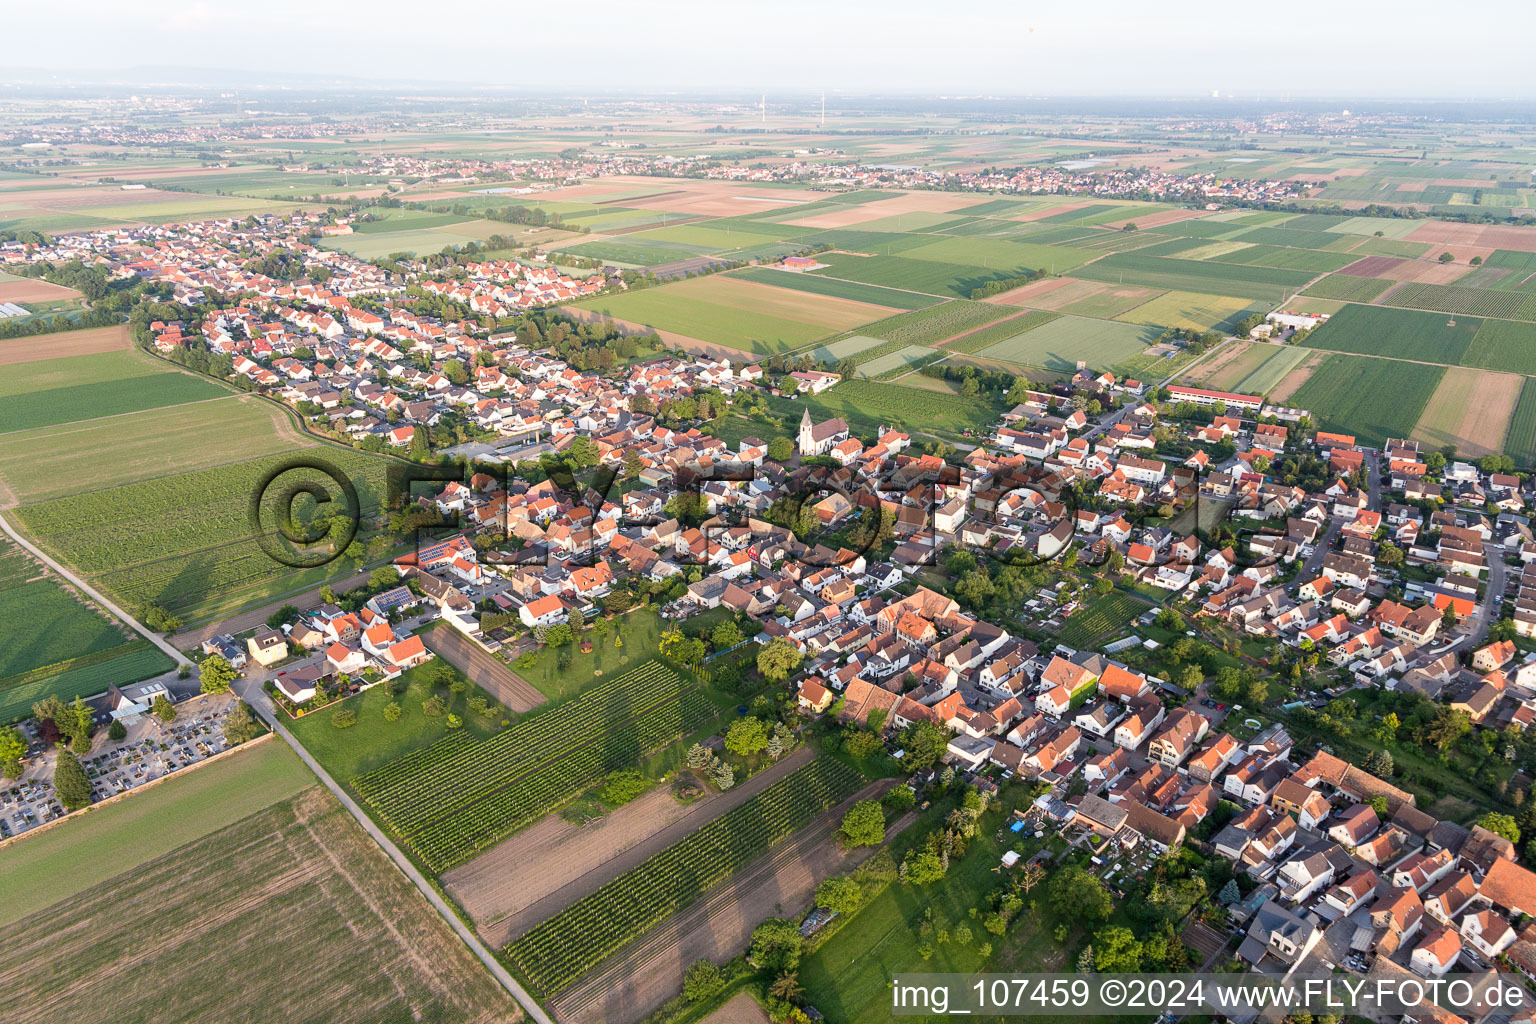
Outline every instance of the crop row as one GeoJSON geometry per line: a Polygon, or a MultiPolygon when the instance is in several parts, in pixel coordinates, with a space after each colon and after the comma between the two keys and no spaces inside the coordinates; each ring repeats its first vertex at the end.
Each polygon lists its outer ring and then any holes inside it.
{"type": "Polygon", "coordinates": [[[681,677],[655,662],[612,683],[473,745],[435,746],[386,764],[358,779],[355,785],[382,818],[403,835],[412,834],[426,824],[470,804],[548,760],[592,740],[639,713],[677,699],[685,686],[681,677]]]}
{"type": "Polygon", "coordinates": [[[858,789],[864,779],[853,769],[833,759],[820,759],[790,775],[551,918],[505,948],[505,954],[520,973],[546,994],[557,992],[625,946],[699,898],[708,888],[721,882],[858,789]]]}
{"type": "Polygon", "coordinates": [[[706,720],[714,708],[697,690],[685,693],[680,706],[661,708],[634,720],[630,727],[608,733],[591,743],[539,768],[508,786],[427,826],[408,841],[432,870],[443,872],[464,862],[597,784],[607,772],[631,765],[683,737],[706,720]]]}
{"type": "Polygon", "coordinates": [[[1531,319],[1536,310],[1536,300],[1524,293],[1411,282],[1403,285],[1386,297],[1383,302],[1388,305],[1408,308],[1444,311],[1448,313],[1508,319],[1531,319]]]}

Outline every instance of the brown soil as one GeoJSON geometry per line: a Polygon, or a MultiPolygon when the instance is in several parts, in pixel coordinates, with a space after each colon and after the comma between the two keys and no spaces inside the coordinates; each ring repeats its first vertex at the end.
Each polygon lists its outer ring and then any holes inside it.
{"type": "Polygon", "coordinates": [[[126,325],[87,330],[62,332],[19,339],[0,341],[0,365],[9,365],[55,358],[127,350],[133,346],[126,325]]]}
{"type": "Polygon", "coordinates": [[[1536,253],[1536,229],[1522,226],[1489,224],[1464,224],[1441,221],[1432,221],[1418,227],[1408,236],[1409,240],[1440,245],[1456,245],[1473,247],[1509,249],[1536,253]]]}
{"type": "Polygon", "coordinates": [[[702,1024],[770,1024],[770,1018],[761,1005],[747,992],[740,992],[703,1020],[702,1024]]]}
{"type": "Polygon", "coordinates": [[[1386,278],[1396,280],[1402,280],[1393,272],[1410,260],[1387,256],[1367,256],[1352,263],[1341,269],[1339,273],[1352,276],[1386,278]]]}
{"type": "Polygon", "coordinates": [[[1270,392],[1268,397],[1271,402],[1277,404],[1283,403],[1291,397],[1326,359],[1330,353],[1320,350],[1305,359],[1282,378],[1270,392]]]}
{"type": "Polygon", "coordinates": [[[1519,399],[1524,378],[1515,374],[1494,373],[1452,366],[1445,373],[1425,409],[1411,436],[1434,448],[1454,446],[1463,457],[1479,457],[1500,452],[1509,422],[1519,399]]]}
{"type": "Polygon", "coordinates": [[[1084,282],[1068,278],[1048,278],[986,298],[982,301],[1003,305],[1034,305],[1040,308],[1046,308],[1042,299],[1060,291],[1070,291],[1073,295],[1073,300],[1097,293],[1103,286],[1097,282],[1084,282]]]}
{"type": "Polygon", "coordinates": [[[15,302],[19,303],[52,301],[81,297],[78,292],[66,287],[39,280],[24,280],[12,282],[0,282],[0,302],[15,302]]]}
{"type": "Polygon", "coordinates": [[[768,916],[795,916],[808,908],[817,884],[830,875],[849,870],[875,852],[872,846],[844,853],[833,838],[843,813],[854,801],[879,796],[894,783],[887,779],[873,784],[828,812],[759,862],[711,891],[703,901],[680,913],[551,1003],[557,1019],[568,1024],[632,1024],[678,993],[686,967],[700,957],[723,962],[747,946],[753,928],[768,916]]]}
{"type": "Polygon", "coordinates": [[[689,805],[679,804],[665,787],[656,789],[588,826],[578,827],[553,814],[443,878],[445,885],[475,921],[486,943],[497,949],[747,800],[812,759],[812,751],[803,747],[740,786],[721,794],[708,795],[689,805]]]}
{"type": "Polygon", "coordinates": [[[1132,216],[1122,220],[1104,223],[1104,227],[1118,230],[1128,223],[1134,222],[1139,229],[1148,229],[1171,223],[1176,223],[1205,216],[1205,212],[1185,209],[1168,209],[1132,216]]]}
{"type": "Polygon", "coordinates": [[[421,634],[425,645],[435,653],[443,657],[508,708],[519,713],[530,711],[546,702],[543,694],[518,676],[486,649],[451,626],[441,625],[421,634]]]}

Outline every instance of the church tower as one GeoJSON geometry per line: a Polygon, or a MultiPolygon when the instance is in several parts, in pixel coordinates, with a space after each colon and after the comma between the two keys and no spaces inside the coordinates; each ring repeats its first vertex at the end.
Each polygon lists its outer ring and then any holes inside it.
{"type": "Polygon", "coordinates": [[[802,455],[813,454],[814,443],[813,432],[813,423],[808,406],[804,411],[799,428],[798,439],[798,448],[802,455]]]}

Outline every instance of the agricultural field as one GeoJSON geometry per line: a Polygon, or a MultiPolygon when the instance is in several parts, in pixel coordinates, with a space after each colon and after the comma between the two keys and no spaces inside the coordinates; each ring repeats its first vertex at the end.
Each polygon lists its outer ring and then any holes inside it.
{"type": "Polygon", "coordinates": [[[159,364],[146,355],[130,351],[71,356],[13,364],[0,379],[0,434],[227,396],[230,391],[206,379],[159,364]]]}
{"type": "Polygon", "coordinates": [[[1159,327],[1206,331],[1216,329],[1227,330],[1250,314],[1268,312],[1270,304],[1252,302],[1227,296],[1178,291],[1170,291],[1118,315],[1115,320],[1159,327]]]}
{"type": "Polygon", "coordinates": [[[1407,308],[1442,311],[1451,314],[1526,320],[1536,320],[1536,295],[1519,292],[1413,282],[1407,282],[1393,290],[1381,300],[1384,305],[1407,308]]]}
{"type": "Polygon", "coordinates": [[[1406,437],[1414,430],[1446,371],[1443,367],[1379,358],[1333,354],[1286,400],[1292,406],[1309,410],[1313,420],[1321,430],[1354,434],[1363,445],[1379,446],[1392,437],[1406,437]]]}
{"type": "Polygon", "coordinates": [[[1536,325],[1512,321],[1488,319],[1478,329],[1462,359],[1462,364],[1484,369],[1536,375],[1536,325]]]}
{"type": "Polygon", "coordinates": [[[571,799],[614,768],[628,766],[676,741],[718,713],[701,691],[658,662],[652,662],[541,713],[522,718],[516,725],[480,742],[458,730],[435,744],[390,761],[351,782],[381,821],[435,871],[441,872],[467,860],[571,799]]]}
{"type": "Polygon", "coordinates": [[[1523,383],[1520,395],[1504,441],[1504,452],[1512,456],[1520,467],[1536,466],[1536,377],[1526,377],[1523,383]]]}
{"type": "Polygon", "coordinates": [[[111,683],[127,684],[173,668],[170,658],[121,624],[90,607],[58,578],[18,547],[0,541],[0,723],[29,713],[32,704],[52,694],[66,700],[103,693],[111,683]]]}
{"type": "MultiPolygon", "coordinates": [[[[341,1024],[408,1020],[484,1024],[517,1021],[521,1011],[408,881],[328,792],[314,786],[117,875],[75,892],[66,901],[0,928],[0,939],[13,954],[0,969],[0,981],[14,1002],[8,1016],[19,1024],[51,1024],[59,1020],[321,1020],[341,1024]],[[124,950],[131,950],[135,971],[122,970],[124,950]],[[61,946],[74,951],[67,958],[56,955],[61,946]]],[[[147,793],[121,805],[133,814],[147,793]]],[[[237,788],[217,799],[243,801],[237,788]]]]}
{"type": "MultiPolygon", "coordinates": [[[[1265,245],[1254,245],[1244,246],[1239,243],[1237,248],[1216,257],[1200,257],[1228,263],[1309,271],[1316,273],[1337,271],[1355,261],[1355,257],[1339,253],[1265,245]]],[[[1185,258],[1195,258],[1193,254],[1184,254],[1185,258]]]]}
{"type": "Polygon", "coordinates": [[[1483,322],[1477,318],[1463,317],[1450,320],[1445,315],[1373,306],[1349,305],[1309,334],[1302,343],[1309,347],[1332,351],[1384,356],[1449,365],[1461,364],[1483,322]]]}
{"type": "Polygon", "coordinates": [[[1459,457],[1474,458],[1502,452],[1505,434],[1520,397],[1525,378],[1514,374],[1491,373],[1460,367],[1452,367],[1447,369],[1411,436],[1431,450],[1455,448],[1459,457]]]}
{"type": "Polygon", "coordinates": [[[299,433],[282,410],[254,396],[232,396],[216,401],[205,401],[69,424],[62,424],[9,433],[0,449],[0,497],[8,490],[13,500],[23,503],[43,501],[89,489],[109,488],[165,475],[311,447],[313,439],[299,433]]]}
{"type": "Polygon", "coordinates": [[[903,258],[966,265],[979,265],[986,269],[1006,271],[1003,276],[1012,276],[1022,271],[1043,270],[1052,274],[1065,274],[1087,262],[1092,254],[1075,248],[1033,244],[1028,241],[1014,241],[999,239],[946,237],[902,252],[903,258]]]}
{"type": "Polygon", "coordinates": [[[1229,343],[1203,361],[1198,369],[1186,375],[1186,381],[1210,389],[1233,391],[1237,382],[1262,365],[1271,355],[1270,346],[1256,342],[1235,341],[1229,343]]]}
{"type": "Polygon", "coordinates": [[[1362,277],[1339,273],[1333,273],[1309,285],[1306,290],[1307,296],[1367,303],[1373,301],[1397,283],[1383,278],[1362,277]]]}
{"type": "Polygon", "coordinates": [[[890,309],[851,300],[781,289],[716,275],[612,296],[600,296],[577,303],[573,306],[747,352],[770,354],[791,349],[888,314],[890,309]]]}
{"type": "MultiPolygon", "coordinates": [[[[132,343],[127,326],[110,327],[70,331],[0,340],[0,366],[54,359],[60,357],[90,355],[131,350],[132,343]]],[[[1,294],[0,301],[7,301],[1,294]]]]}
{"type": "Polygon", "coordinates": [[[1267,395],[1311,354],[1307,349],[1294,346],[1283,346],[1268,353],[1264,361],[1234,383],[1230,389],[1245,394],[1267,395]]]}
{"type": "Polygon", "coordinates": [[[174,849],[204,837],[317,784],[317,780],[286,743],[265,739],[251,742],[237,752],[148,787],[128,799],[102,806],[61,826],[27,835],[25,842],[9,844],[0,860],[0,886],[9,896],[0,909],[0,928],[10,926],[59,900],[65,899],[121,873],[159,859],[174,849]]]}
{"type": "MultiPolygon", "coordinates": [[[[108,488],[24,506],[13,512],[16,521],[38,544],[132,608],[154,601],[183,616],[210,602],[222,607],[232,600],[257,600],[284,581],[303,582],[335,573],[336,566],[301,573],[275,562],[256,541],[249,516],[249,501],[264,475],[287,461],[287,456],[271,456],[108,488]]],[[[386,459],[326,445],[317,454],[354,482],[365,517],[375,513],[383,500],[386,459]]],[[[304,469],[283,474],[282,484],[313,480],[336,496],[339,489],[322,474],[304,469]]],[[[270,530],[272,509],[263,505],[263,523],[270,530]]],[[[299,511],[310,505],[306,498],[299,511]]]]}
{"type": "Polygon", "coordinates": [[[1109,368],[1121,362],[1141,355],[1160,333],[1157,328],[1063,315],[980,351],[983,357],[1057,370],[1075,371],[1078,360],[1086,361],[1090,367],[1109,368]]]}
{"type": "Polygon", "coordinates": [[[830,269],[815,272],[814,276],[847,280],[945,297],[969,299],[973,291],[992,282],[1018,276],[1013,269],[991,269],[976,265],[941,262],[925,259],[910,259],[903,256],[868,256],[834,254],[818,256],[819,261],[827,263],[830,269]]]}
{"type": "Polygon", "coordinates": [[[1059,641],[1078,650],[1092,649],[1111,639],[1146,609],[1146,605],[1122,591],[1115,591],[1101,597],[1089,598],[1087,604],[1067,617],[1059,634],[1059,641]]]}
{"type": "Polygon", "coordinates": [[[956,335],[979,328],[1008,316],[1016,314],[1018,310],[1009,307],[976,301],[950,301],[909,312],[860,328],[860,335],[908,345],[935,345],[956,335]]]}
{"type": "Polygon", "coordinates": [[[1033,310],[1021,315],[1011,316],[988,326],[951,339],[943,345],[945,352],[968,354],[974,354],[1050,322],[1062,314],[1044,310],[1033,310]]]}
{"type": "Polygon", "coordinates": [[[849,424],[850,430],[862,436],[872,436],[882,424],[910,432],[959,434],[963,430],[982,431],[995,421],[1003,409],[997,403],[979,398],[957,400],[893,384],[866,380],[852,380],[843,382],[821,395],[807,397],[792,405],[803,404],[811,408],[813,417],[819,419],[841,417],[849,424]]]}
{"type": "Polygon", "coordinates": [[[889,288],[763,267],[750,267],[729,273],[730,277],[793,290],[846,299],[903,310],[924,308],[940,301],[937,297],[889,288]]]}
{"type": "Polygon", "coordinates": [[[1278,303],[1298,291],[1317,275],[1309,271],[1211,262],[1145,255],[1140,253],[1121,253],[1107,256],[1072,272],[1073,277],[1098,281],[1278,303]]]}
{"type": "Polygon", "coordinates": [[[669,917],[693,903],[709,890],[858,790],[865,780],[855,770],[832,758],[822,758],[796,772],[563,911],[506,947],[505,957],[521,975],[545,995],[558,992],[669,917]]]}
{"type": "Polygon", "coordinates": [[[457,219],[453,222],[436,227],[408,228],[390,231],[373,231],[326,237],[321,242],[322,247],[350,253],[363,259],[380,260],[398,252],[420,255],[438,252],[445,246],[460,245],[470,242],[482,243],[496,233],[510,237],[522,230],[521,226],[496,221],[457,219]]]}
{"type": "Polygon", "coordinates": [[[929,361],[941,353],[936,349],[928,347],[911,345],[902,347],[861,363],[856,374],[863,378],[880,378],[896,375],[929,361]]]}

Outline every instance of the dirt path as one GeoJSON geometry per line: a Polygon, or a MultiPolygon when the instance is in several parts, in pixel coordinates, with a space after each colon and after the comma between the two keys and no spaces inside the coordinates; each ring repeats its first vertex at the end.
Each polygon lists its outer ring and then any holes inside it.
{"type": "Polygon", "coordinates": [[[423,640],[427,647],[447,660],[507,707],[516,712],[530,711],[546,702],[544,695],[514,673],[481,645],[449,625],[440,625],[423,633],[423,640]]]}
{"type": "Polygon", "coordinates": [[[628,1024],[639,1020],[679,992],[686,967],[700,957],[722,962],[746,947],[754,927],[770,915],[796,916],[810,905],[816,885],[828,876],[854,868],[879,848],[868,847],[844,853],[832,838],[843,813],[856,801],[879,796],[895,782],[883,779],[830,810],[767,857],[715,889],[702,902],[677,915],[586,980],[548,1004],[561,1024],[628,1024]]]}
{"type": "MultiPolygon", "coordinates": [[[[182,650],[198,647],[204,640],[221,633],[235,634],[264,625],[267,617],[288,603],[301,608],[311,608],[321,603],[320,588],[316,587],[280,596],[269,603],[231,616],[188,628],[168,638],[173,645],[182,650]]],[[[350,577],[327,584],[339,595],[368,583],[372,566],[350,577]]]]}
{"type": "Polygon", "coordinates": [[[595,825],[578,829],[556,816],[547,817],[534,827],[542,830],[542,837],[523,833],[444,877],[445,885],[478,923],[483,915],[490,919],[478,928],[488,944],[499,948],[754,796],[813,759],[813,752],[804,746],[739,786],[682,808],[665,790],[652,791],[645,805],[627,813],[634,804],[622,808],[595,825]]]}

